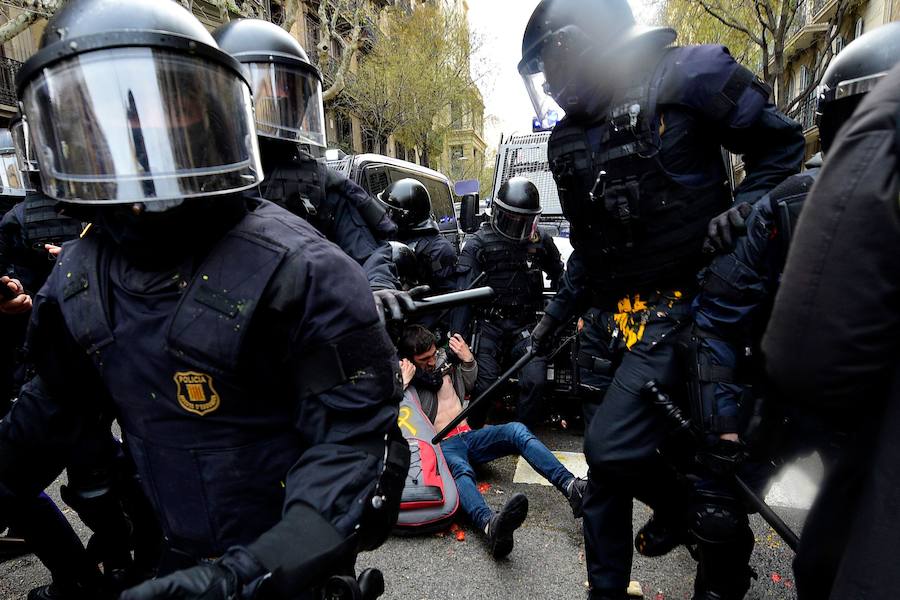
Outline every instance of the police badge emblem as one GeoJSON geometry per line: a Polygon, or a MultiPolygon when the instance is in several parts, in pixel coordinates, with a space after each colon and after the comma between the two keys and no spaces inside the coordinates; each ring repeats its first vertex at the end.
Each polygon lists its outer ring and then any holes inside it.
{"type": "Polygon", "coordinates": [[[174,377],[177,388],[177,398],[181,407],[188,411],[202,416],[216,410],[220,404],[220,398],[213,386],[212,376],[199,372],[190,371],[186,372],[177,372],[174,377]]]}

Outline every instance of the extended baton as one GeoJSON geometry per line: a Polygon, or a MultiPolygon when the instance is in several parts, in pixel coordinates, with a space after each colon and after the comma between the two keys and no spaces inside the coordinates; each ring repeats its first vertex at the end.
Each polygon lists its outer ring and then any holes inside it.
{"type": "Polygon", "coordinates": [[[532,348],[518,360],[483,392],[464,409],[439,432],[432,439],[431,444],[438,444],[445,438],[447,434],[462,422],[470,413],[475,406],[481,403],[512,376],[538,355],[532,348]]]}
{"type": "MultiPolygon", "coordinates": [[[[485,278],[487,274],[486,272],[482,272],[462,291],[468,291],[473,289],[485,278]]],[[[434,322],[439,323],[444,319],[453,307],[449,307],[444,309],[442,313],[435,318],[434,322]]]]}
{"type": "Polygon", "coordinates": [[[761,516],[796,554],[800,541],[799,537],[764,500],[753,491],[739,475],[735,474],[733,477],[739,488],[743,493],[747,501],[758,511],[761,516]]]}
{"type": "Polygon", "coordinates": [[[480,287],[473,289],[453,292],[429,297],[414,301],[415,308],[413,313],[428,312],[447,309],[462,305],[489,300],[493,296],[494,292],[491,287],[480,287]]]}

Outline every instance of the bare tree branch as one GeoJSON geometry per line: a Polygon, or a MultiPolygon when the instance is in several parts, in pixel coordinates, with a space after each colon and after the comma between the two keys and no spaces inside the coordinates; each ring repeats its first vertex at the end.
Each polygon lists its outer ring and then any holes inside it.
{"type": "Polygon", "coordinates": [[[61,7],[62,3],[60,0],[28,0],[22,3],[22,12],[11,19],[6,11],[3,15],[7,17],[7,21],[0,26],[0,44],[8,42],[27,29],[34,23],[40,20],[48,18],[54,14],[61,7]]]}
{"type": "Polygon", "coordinates": [[[758,36],[753,33],[746,27],[737,22],[734,18],[727,14],[721,13],[716,9],[721,7],[714,7],[706,0],[697,0],[701,7],[711,16],[727,27],[737,30],[744,34],[754,42],[758,44],[762,43],[758,36]]]}

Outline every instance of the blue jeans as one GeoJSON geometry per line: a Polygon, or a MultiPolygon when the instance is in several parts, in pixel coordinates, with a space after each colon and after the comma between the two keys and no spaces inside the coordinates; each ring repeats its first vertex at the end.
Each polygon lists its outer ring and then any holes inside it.
{"type": "Polygon", "coordinates": [[[490,426],[457,435],[440,443],[442,451],[457,485],[462,506],[476,527],[483,530],[493,515],[477,487],[472,464],[483,464],[504,456],[521,455],[539,473],[562,492],[573,476],[535,435],[522,423],[514,422],[502,425],[490,426]]]}

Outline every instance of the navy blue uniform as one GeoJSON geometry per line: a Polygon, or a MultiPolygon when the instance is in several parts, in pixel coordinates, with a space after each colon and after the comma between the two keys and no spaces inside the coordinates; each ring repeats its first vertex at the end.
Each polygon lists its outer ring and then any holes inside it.
{"type": "Polygon", "coordinates": [[[456,289],[456,276],[457,254],[452,244],[438,232],[436,231],[428,234],[411,235],[400,240],[412,249],[416,256],[420,274],[418,280],[420,284],[429,286],[432,294],[439,294],[451,292],[456,289]]]}
{"type": "MultiPolygon", "coordinates": [[[[608,112],[578,121],[566,118],[552,132],[547,153],[570,224],[573,249],[559,292],[546,311],[561,322],[593,305],[607,314],[599,320],[615,340],[622,359],[585,436],[585,451],[591,470],[584,523],[590,583],[595,594],[617,594],[628,585],[631,561],[630,521],[633,496],[650,503],[659,516],[675,519],[684,508],[674,492],[660,494],[658,490],[677,490],[679,485],[655,454],[669,429],[660,415],[640,398],[640,389],[651,378],[669,387],[679,379],[673,337],[690,322],[696,275],[706,261],[702,248],[709,220],[733,205],[720,147],[743,155],[747,175],[734,194],[734,202],[754,202],[801,166],[804,144],[799,125],[780,114],[768,101],[768,89],[732,59],[721,45],[666,49],[641,72],[638,68],[612,99],[608,112]]],[[[745,585],[745,578],[739,574],[732,590],[745,585]]]]}
{"type": "MultiPolygon", "coordinates": [[[[494,382],[501,373],[505,361],[518,359],[529,349],[531,342],[529,333],[543,307],[543,271],[547,275],[554,289],[564,268],[558,251],[549,233],[540,230],[538,239],[516,242],[499,235],[490,223],[484,223],[477,233],[467,239],[463,247],[458,264],[460,290],[466,288],[482,273],[486,274],[482,285],[493,287],[495,295],[491,303],[478,309],[476,359],[479,365],[479,373],[474,392],[476,397],[494,382]]],[[[517,405],[517,420],[530,427],[538,424],[542,415],[543,391],[546,384],[547,360],[538,356],[518,373],[520,393],[517,405]]],[[[470,322],[471,309],[463,308],[454,317],[454,325],[459,332],[470,322]]],[[[470,417],[470,422],[481,423],[487,418],[487,413],[470,417]]]]}
{"type": "Polygon", "coordinates": [[[843,442],[807,518],[794,566],[798,599],[868,599],[889,593],[900,584],[897,557],[900,553],[900,521],[896,518],[900,499],[900,335],[900,271],[897,266],[900,243],[900,66],[896,66],[867,94],[837,136],[803,211],[763,343],[767,372],[780,400],[806,415],[827,421],[830,431],[841,434],[843,442]]]}
{"type": "Polygon", "coordinates": [[[742,396],[751,380],[739,372],[746,348],[756,349],[781,277],[792,232],[803,204],[819,172],[819,168],[809,168],[801,174],[791,176],[756,203],[746,221],[747,233],[736,239],[735,248],[731,253],[716,257],[701,274],[701,290],[694,300],[694,338],[697,348],[696,386],[697,404],[703,414],[693,416],[703,424],[704,431],[713,434],[740,433],[740,405],[742,396]]]}
{"type": "Polygon", "coordinates": [[[128,261],[120,248],[104,236],[93,236],[65,245],[57,267],[34,303],[32,334],[38,373],[0,428],[4,452],[4,482],[40,490],[57,473],[82,424],[101,411],[112,411],[119,420],[146,493],[153,503],[171,549],[195,560],[222,555],[230,546],[245,546],[275,579],[300,589],[329,572],[324,564],[340,566],[355,555],[356,532],[382,471],[386,433],[395,433],[399,387],[396,356],[378,319],[365,276],[356,264],[303,221],[266,201],[249,202],[251,208],[203,255],[187,254],[175,266],[145,270],[128,261]],[[74,386],[92,391],[93,402],[69,402],[65,391],[74,386]],[[304,540],[286,551],[284,539],[304,540]]]}

